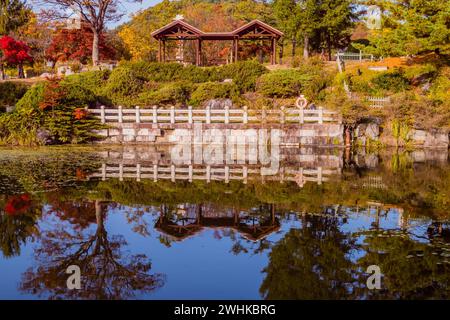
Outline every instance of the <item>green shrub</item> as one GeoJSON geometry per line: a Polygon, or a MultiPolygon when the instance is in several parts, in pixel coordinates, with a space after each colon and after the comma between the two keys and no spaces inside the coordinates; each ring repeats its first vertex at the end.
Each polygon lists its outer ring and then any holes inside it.
{"type": "Polygon", "coordinates": [[[16,110],[35,110],[39,109],[39,105],[43,98],[43,93],[45,85],[45,82],[34,84],[16,104],[16,110]]]}
{"type": "Polygon", "coordinates": [[[103,89],[106,84],[111,72],[108,70],[103,70],[101,71],[90,71],[72,75],[66,77],[60,82],[61,86],[65,88],[68,95],[68,101],[74,101],[75,104],[81,105],[94,106],[98,101],[98,103],[107,105],[112,103],[107,96],[103,96],[103,89]]]}
{"type": "Polygon", "coordinates": [[[305,89],[309,84],[312,78],[311,75],[304,74],[296,70],[279,70],[264,74],[258,79],[257,86],[259,92],[266,96],[270,97],[274,97],[283,98],[297,96],[303,93],[305,89]]]}
{"type": "Polygon", "coordinates": [[[151,105],[172,104],[170,105],[182,104],[186,104],[188,101],[193,90],[193,85],[188,82],[177,82],[173,83],[169,83],[164,85],[160,88],[156,90],[150,90],[142,92],[137,100],[137,104],[151,105]]]}
{"type": "Polygon", "coordinates": [[[106,83],[111,73],[109,70],[103,70],[101,71],[92,71],[84,72],[77,74],[70,75],[66,77],[61,81],[61,85],[70,84],[76,84],[88,89],[98,95],[101,93],[101,89],[106,83]]]}
{"type": "Polygon", "coordinates": [[[17,104],[17,106],[14,112],[0,115],[0,142],[9,144],[28,145],[37,145],[46,143],[47,139],[54,143],[80,143],[94,140],[98,137],[93,131],[105,128],[98,119],[93,117],[85,112],[84,108],[87,97],[91,92],[87,89],[82,88],[77,85],[62,85],[56,80],[51,80],[44,83],[40,83],[32,87],[17,104]],[[39,132],[43,133],[41,136],[39,132]]]}
{"type": "Polygon", "coordinates": [[[0,114],[0,144],[23,145],[33,145],[40,144],[37,135],[40,124],[39,110],[29,110],[21,109],[8,113],[0,114]]]}
{"type": "Polygon", "coordinates": [[[430,98],[437,102],[442,103],[449,103],[450,89],[450,75],[442,74],[437,77],[433,83],[430,89],[430,98]]]}
{"type": "Polygon", "coordinates": [[[392,72],[385,72],[381,73],[373,78],[372,82],[377,89],[385,90],[396,93],[404,90],[408,89],[409,85],[408,79],[404,76],[402,72],[397,70],[392,72]]]}
{"type": "Polygon", "coordinates": [[[133,71],[135,75],[147,81],[164,82],[183,81],[183,80],[195,83],[207,82],[210,78],[211,70],[208,68],[203,68],[191,65],[186,67],[178,63],[159,63],[139,61],[140,62],[127,62],[120,65],[120,68],[125,68],[133,71]]]}
{"type": "Polygon", "coordinates": [[[114,105],[132,106],[134,101],[142,91],[145,83],[145,79],[132,69],[125,67],[118,67],[112,71],[110,76],[105,85],[102,92],[104,96],[108,97],[114,105]]]}
{"type": "Polygon", "coordinates": [[[414,81],[415,79],[426,78],[433,78],[437,73],[437,69],[435,65],[429,63],[427,64],[416,65],[406,68],[404,72],[404,76],[410,81],[414,81]]]}
{"type": "Polygon", "coordinates": [[[0,107],[7,106],[14,106],[17,102],[19,100],[23,97],[26,92],[28,88],[26,85],[20,83],[10,82],[0,82],[0,107]]]}
{"type": "Polygon", "coordinates": [[[233,79],[241,91],[255,90],[256,79],[268,70],[264,66],[255,61],[244,61],[226,65],[219,67],[199,67],[191,65],[185,66],[178,63],[155,63],[139,61],[139,62],[127,62],[120,65],[120,68],[131,70],[134,75],[147,81],[162,82],[187,81],[194,83],[202,83],[210,81],[222,81],[228,78],[233,79]]]}
{"type": "Polygon", "coordinates": [[[227,98],[237,101],[239,98],[239,90],[236,84],[232,83],[207,82],[206,82],[199,85],[196,90],[192,93],[190,103],[194,106],[200,106],[204,102],[210,99],[227,98]]]}
{"type": "Polygon", "coordinates": [[[233,79],[233,81],[237,86],[241,92],[252,91],[256,90],[256,83],[258,78],[265,73],[269,72],[263,65],[253,60],[248,61],[242,61],[226,65],[216,68],[216,70],[212,70],[211,80],[222,81],[226,79],[233,79]]]}

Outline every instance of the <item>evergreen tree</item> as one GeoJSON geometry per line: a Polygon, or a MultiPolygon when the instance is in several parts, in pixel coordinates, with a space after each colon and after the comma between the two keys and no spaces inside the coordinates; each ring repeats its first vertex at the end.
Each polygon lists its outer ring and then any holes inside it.
{"type": "Polygon", "coordinates": [[[369,37],[370,45],[365,47],[360,45],[358,48],[363,49],[378,56],[394,56],[411,55],[434,51],[439,54],[444,54],[449,52],[450,48],[450,2],[439,0],[418,0],[414,1],[406,0],[393,1],[381,0],[376,1],[370,1],[380,7],[382,12],[382,28],[378,30],[373,30],[369,37]]]}

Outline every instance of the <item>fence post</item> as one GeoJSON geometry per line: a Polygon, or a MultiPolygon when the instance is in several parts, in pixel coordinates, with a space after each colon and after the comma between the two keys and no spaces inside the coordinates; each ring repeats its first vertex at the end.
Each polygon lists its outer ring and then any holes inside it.
{"type": "Polygon", "coordinates": [[[318,115],[319,117],[319,124],[323,124],[323,107],[319,107],[318,109],[319,113],[318,115]]]}
{"type": "Polygon", "coordinates": [[[158,123],[157,116],[157,106],[153,106],[153,123],[156,124],[158,123]]]}
{"type": "Polygon", "coordinates": [[[248,168],[245,164],[245,166],[243,166],[243,183],[246,184],[247,184],[248,176],[248,168]]]}
{"type": "Polygon", "coordinates": [[[175,110],[174,106],[171,106],[170,115],[170,120],[171,124],[175,124],[175,110]]]}
{"type": "Polygon", "coordinates": [[[225,115],[224,120],[225,124],[228,124],[229,122],[229,107],[227,106],[225,106],[225,115]]]}
{"type": "Polygon", "coordinates": [[[193,167],[191,164],[189,167],[189,174],[188,172],[189,176],[189,182],[192,182],[193,178],[193,167]]]}
{"type": "Polygon", "coordinates": [[[281,106],[280,113],[280,123],[283,124],[285,123],[285,107],[283,106],[281,106]]]}
{"type": "Polygon", "coordinates": [[[248,123],[248,107],[246,106],[244,106],[243,119],[243,123],[246,124],[248,123]]]}
{"type": "Polygon", "coordinates": [[[122,106],[119,106],[118,109],[118,122],[121,123],[123,122],[123,117],[122,106]]]}
{"type": "Polygon", "coordinates": [[[359,60],[361,63],[362,59],[362,50],[360,50],[359,53],[359,60]]]}
{"type": "Polygon", "coordinates": [[[156,164],[154,164],[153,169],[153,177],[154,182],[157,182],[158,180],[158,165],[156,164]]]}
{"type": "Polygon", "coordinates": [[[209,164],[206,168],[206,175],[207,183],[210,183],[211,179],[211,167],[209,164]]]}
{"type": "Polygon", "coordinates": [[[141,180],[141,166],[142,165],[138,164],[136,166],[136,179],[139,183],[141,180]]]}
{"type": "Polygon", "coordinates": [[[225,175],[225,183],[228,184],[229,182],[229,166],[225,166],[225,173],[224,171],[225,175]]]}
{"type": "Polygon", "coordinates": [[[266,123],[266,118],[267,116],[266,109],[263,109],[262,112],[262,123],[266,123]]]}
{"type": "Polygon", "coordinates": [[[318,167],[318,174],[317,178],[318,180],[318,184],[321,185],[322,183],[322,167],[318,167]]]}
{"type": "Polygon", "coordinates": [[[119,181],[123,181],[123,164],[121,164],[123,163],[119,164],[119,181]]]}
{"type": "Polygon", "coordinates": [[[136,123],[140,123],[140,107],[138,106],[136,106],[136,123]]]}
{"type": "Polygon", "coordinates": [[[106,163],[102,163],[102,181],[105,181],[106,179],[106,170],[107,166],[106,168],[106,163]]]}
{"type": "Polygon", "coordinates": [[[193,123],[193,119],[192,106],[189,106],[188,109],[188,123],[191,124],[193,123]]]}
{"type": "Polygon", "coordinates": [[[176,170],[175,165],[171,165],[171,181],[174,182],[176,181],[176,170]]]}
{"type": "Polygon", "coordinates": [[[105,107],[103,104],[101,107],[101,122],[103,125],[106,121],[105,114],[105,107]]]}
{"type": "Polygon", "coordinates": [[[305,109],[301,108],[299,110],[299,123],[302,124],[304,123],[304,110],[305,109]]]}
{"type": "Polygon", "coordinates": [[[211,113],[210,106],[207,106],[206,109],[206,123],[209,124],[211,123],[211,113]]]}

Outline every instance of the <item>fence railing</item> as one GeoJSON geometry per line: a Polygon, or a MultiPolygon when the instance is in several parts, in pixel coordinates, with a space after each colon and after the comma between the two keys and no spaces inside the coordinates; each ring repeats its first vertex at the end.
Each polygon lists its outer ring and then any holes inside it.
{"type": "Polygon", "coordinates": [[[226,183],[237,180],[247,184],[248,179],[253,179],[258,176],[265,181],[275,181],[284,182],[293,181],[303,188],[304,182],[314,182],[320,185],[324,182],[329,180],[329,176],[339,174],[339,169],[325,169],[321,167],[313,168],[299,168],[281,167],[276,175],[263,175],[263,168],[249,167],[247,165],[233,166],[187,165],[182,165],[178,166],[172,165],[165,165],[141,166],[140,164],[132,165],[126,165],[122,164],[114,165],[103,163],[99,172],[91,174],[88,178],[93,179],[98,178],[105,180],[115,178],[121,181],[124,179],[135,179],[138,181],[149,179],[155,181],[161,180],[182,181],[189,181],[200,180],[208,182],[215,181],[222,181],[226,183]]]}
{"type": "Polygon", "coordinates": [[[389,97],[381,97],[365,96],[361,96],[355,93],[350,93],[350,98],[354,100],[358,100],[360,99],[363,101],[368,102],[368,106],[371,108],[382,108],[391,103],[391,98],[389,97]]]}
{"type": "Polygon", "coordinates": [[[184,109],[176,109],[175,107],[165,108],[159,108],[155,106],[151,108],[142,108],[138,106],[134,108],[124,108],[120,106],[116,109],[107,109],[103,106],[99,109],[88,109],[89,112],[100,118],[102,123],[148,123],[159,124],[196,123],[200,122],[208,124],[215,123],[231,124],[232,123],[240,123],[244,124],[253,123],[261,124],[268,123],[301,123],[340,123],[341,119],[337,112],[330,111],[319,107],[317,109],[283,108],[283,107],[278,110],[255,110],[244,107],[241,109],[233,109],[226,107],[223,109],[212,109],[208,107],[204,109],[195,109],[191,107],[184,109]]]}
{"type": "Polygon", "coordinates": [[[345,61],[345,60],[349,61],[361,61],[368,60],[373,61],[374,59],[374,55],[370,54],[365,54],[361,52],[357,53],[341,52],[339,53],[337,53],[337,58],[345,61]]]}
{"type": "Polygon", "coordinates": [[[369,106],[373,108],[382,108],[390,103],[391,101],[390,97],[365,97],[365,99],[369,102],[369,106]]]}

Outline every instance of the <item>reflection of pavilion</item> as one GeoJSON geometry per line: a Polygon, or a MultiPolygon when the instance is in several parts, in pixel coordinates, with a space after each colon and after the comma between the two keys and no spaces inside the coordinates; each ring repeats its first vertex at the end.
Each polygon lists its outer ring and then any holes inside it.
{"type": "Polygon", "coordinates": [[[258,241],[263,239],[270,234],[277,231],[280,227],[280,223],[275,213],[275,206],[270,204],[268,208],[262,207],[251,213],[234,210],[217,210],[202,204],[197,205],[180,205],[175,209],[171,210],[168,206],[162,205],[160,211],[160,216],[155,227],[159,231],[170,236],[176,240],[181,241],[200,232],[206,228],[216,229],[225,228],[233,229],[240,233],[246,239],[252,241],[258,241]]]}

